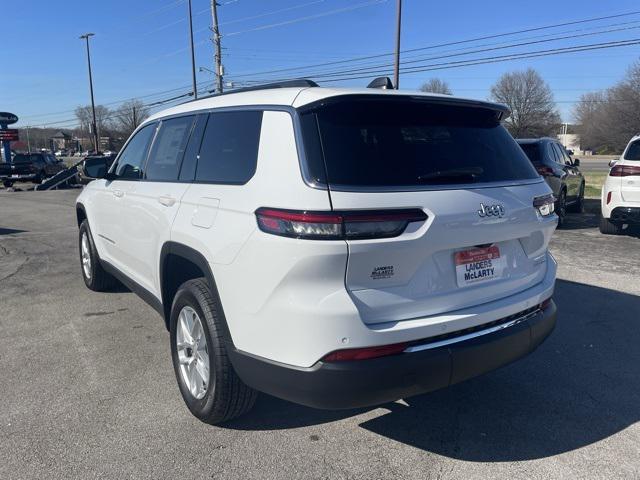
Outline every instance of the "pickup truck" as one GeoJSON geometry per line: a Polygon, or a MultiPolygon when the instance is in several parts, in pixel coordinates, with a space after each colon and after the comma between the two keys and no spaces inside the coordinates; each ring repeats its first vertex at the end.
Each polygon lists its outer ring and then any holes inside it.
{"type": "Polygon", "coordinates": [[[11,164],[3,164],[5,172],[0,169],[0,176],[5,187],[9,187],[18,182],[27,182],[40,183],[46,178],[54,175],[65,169],[65,165],[51,154],[42,152],[42,153],[19,154],[15,155],[11,164]],[[6,166],[9,166],[9,171],[6,171],[6,166]]]}

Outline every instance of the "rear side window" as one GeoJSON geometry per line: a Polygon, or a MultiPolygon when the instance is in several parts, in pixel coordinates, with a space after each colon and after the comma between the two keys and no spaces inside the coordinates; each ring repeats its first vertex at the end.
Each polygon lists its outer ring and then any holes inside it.
{"type": "Polygon", "coordinates": [[[520,146],[527,156],[531,162],[535,165],[541,165],[543,162],[540,145],[540,144],[536,142],[534,143],[520,143],[520,146]]]}
{"type": "Polygon", "coordinates": [[[252,178],[256,170],[262,119],[262,111],[238,111],[236,112],[223,112],[210,114],[205,130],[196,169],[196,181],[227,184],[244,184],[252,178]]]}
{"type": "MultiPolygon", "coordinates": [[[[500,124],[494,111],[483,108],[431,103],[412,99],[344,99],[334,103],[319,107],[314,111],[301,115],[315,115],[329,184],[334,186],[418,188],[422,186],[530,180],[537,179],[538,175],[528,158],[507,131],[500,124]]],[[[313,132],[304,132],[305,152],[315,147],[307,140],[313,132]]],[[[322,172],[312,173],[312,177],[322,177],[322,172]]],[[[310,124],[302,121],[302,128],[310,124]]]]}
{"type": "Polygon", "coordinates": [[[150,180],[165,181],[177,181],[181,165],[195,116],[187,116],[162,121],[151,150],[146,168],[146,179],[150,180]]]}
{"type": "Polygon", "coordinates": [[[146,158],[149,147],[156,129],[156,124],[151,124],[144,127],[136,133],[134,135],[127,144],[119,157],[115,172],[120,179],[129,180],[140,180],[143,176],[143,165],[146,158]]]}
{"type": "Polygon", "coordinates": [[[624,156],[624,160],[640,161],[640,140],[637,140],[630,144],[624,156]]]}

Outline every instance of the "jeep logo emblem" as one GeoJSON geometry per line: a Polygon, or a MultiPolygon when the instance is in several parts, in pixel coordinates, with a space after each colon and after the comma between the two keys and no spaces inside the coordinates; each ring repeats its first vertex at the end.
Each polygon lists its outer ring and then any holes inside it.
{"type": "Polygon", "coordinates": [[[480,217],[482,218],[494,216],[500,218],[504,216],[505,211],[504,206],[500,204],[492,205],[488,206],[481,203],[480,208],[477,212],[480,217]]]}

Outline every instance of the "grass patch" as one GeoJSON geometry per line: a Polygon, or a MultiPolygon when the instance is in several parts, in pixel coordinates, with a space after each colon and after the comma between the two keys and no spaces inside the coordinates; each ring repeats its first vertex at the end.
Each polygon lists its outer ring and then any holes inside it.
{"type": "Polygon", "coordinates": [[[585,179],[585,197],[590,198],[600,198],[601,194],[602,186],[605,180],[608,175],[608,172],[600,172],[588,173],[582,172],[585,179]]]}

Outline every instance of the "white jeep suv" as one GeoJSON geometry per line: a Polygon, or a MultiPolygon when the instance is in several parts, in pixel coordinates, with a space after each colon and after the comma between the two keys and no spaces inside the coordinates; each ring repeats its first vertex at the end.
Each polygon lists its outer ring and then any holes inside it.
{"type": "Polygon", "coordinates": [[[375,405],[438,389],[500,367],[533,351],[555,328],[556,307],[552,300],[557,266],[547,247],[557,224],[551,191],[501,123],[509,111],[501,105],[446,96],[399,91],[321,88],[309,81],[294,81],[191,101],[154,115],[135,131],[108,172],[85,188],[76,202],[83,279],[91,290],[105,290],[118,279],[154,307],[163,318],[170,333],[171,354],[180,391],[191,413],[207,423],[225,422],[252,407],[258,391],[317,408],[346,408],[375,405]]]}
{"type": "Polygon", "coordinates": [[[618,234],[622,233],[625,225],[640,225],[640,134],[632,138],[619,160],[615,162],[609,172],[602,189],[601,200],[601,207],[600,232],[606,234],[618,234]]]}

